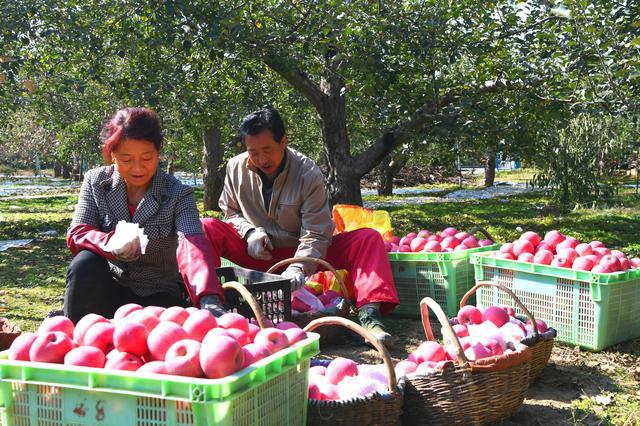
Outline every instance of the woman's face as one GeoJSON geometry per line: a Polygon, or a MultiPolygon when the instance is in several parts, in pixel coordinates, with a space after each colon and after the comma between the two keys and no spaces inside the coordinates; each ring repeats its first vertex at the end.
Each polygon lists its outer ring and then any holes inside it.
{"type": "Polygon", "coordinates": [[[116,168],[124,180],[128,189],[147,189],[158,167],[159,153],[154,144],[146,140],[134,139],[124,139],[112,153],[112,159],[116,168]]]}

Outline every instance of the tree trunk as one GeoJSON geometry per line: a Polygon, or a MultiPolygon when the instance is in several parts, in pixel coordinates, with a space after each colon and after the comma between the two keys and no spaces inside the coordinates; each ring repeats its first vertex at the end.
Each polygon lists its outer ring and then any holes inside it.
{"type": "Polygon", "coordinates": [[[223,189],[225,169],[222,165],[224,156],[224,149],[222,145],[220,128],[209,126],[203,129],[202,138],[203,136],[203,158],[204,170],[203,174],[204,192],[204,210],[219,210],[218,202],[223,189]]]}
{"type": "Polygon", "coordinates": [[[331,206],[338,204],[345,204],[362,205],[362,197],[360,185],[360,180],[363,174],[358,172],[361,167],[355,167],[354,160],[349,151],[350,146],[347,132],[344,96],[329,96],[324,99],[324,108],[320,111],[323,139],[326,150],[326,164],[328,168],[327,183],[331,206]]]}
{"type": "Polygon", "coordinates": [[[62,166],[59,161],[54,161],[53,170],[55,179],[62,176],[62,166]]]}
{"type": "Polygon", "coordinates": [[[384,195],[388,196],[392,195],[393,187],[393,180],[397,174],[407,162],[408,158],[404,157],[400,160],[390,159],[390,156],[386,156],[381,162],[378,168],[378,195],[384,195]]]}
{"type": "Polygon", "coordinates": [[[70,166],[66,163],[62,165],[62,177],[65,179],[70,179],[71,177],[71,170],[70,166]]]}
{"type": "Polygon", "coordinates": [[[496,153],[494,149],[490,149],[488,152],[484,162],[485,175],[484,180],[484,186],[487,187],[493,186],[495,182],[496,168],[496,153]]]}

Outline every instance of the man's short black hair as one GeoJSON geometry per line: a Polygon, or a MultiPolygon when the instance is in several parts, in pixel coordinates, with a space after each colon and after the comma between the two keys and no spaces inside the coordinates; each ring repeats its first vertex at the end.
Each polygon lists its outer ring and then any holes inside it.
{"type": "Polygon", "coordinates": [[[270,130],[275,141],[279,143],[281,142],[285,134],[285,126],[277,110],[270,106],[267,106],[253,112],[244,118],[240,126],[240,134],[243,144],[247,135],[255,135],[266,129],[270,130]]]}

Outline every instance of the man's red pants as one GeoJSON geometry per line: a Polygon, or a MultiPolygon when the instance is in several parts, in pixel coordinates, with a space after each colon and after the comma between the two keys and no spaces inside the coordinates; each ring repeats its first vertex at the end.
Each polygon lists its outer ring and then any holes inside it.
{"type": "MultiPolygon", "coordinates": [[[[356,309],[365,304],[377,302],[381,303],[381,313],[391,312],[399,302],[393,279],[388,256],[384,247],[382,238],[378,232],[369,228],[365,228],[334,235],[324,259],[336,269],[345,269],[350,271],[353,288],[348,289],[350,293],[355,295],[356,309]]],[[[271,253],[273,258],[267,261],[255,259],[249,256],[247,250],[247,245],[232,225],[214,218],[204,218],[202,222],[206,238],[211,242],[215,265],[220,267],[220,256],[239,266],[254,270],[265,271],[278,262],[282,260],[294,257],[297,248],[275,248],[271,253]]],[[[319,270],[324,269],[319,265],[319,270]]]]}

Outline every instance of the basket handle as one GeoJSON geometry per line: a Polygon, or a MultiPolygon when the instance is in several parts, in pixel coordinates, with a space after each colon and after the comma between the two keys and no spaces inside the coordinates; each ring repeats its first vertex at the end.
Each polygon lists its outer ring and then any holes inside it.
{"type": "Polygon", "coordinates": [[[233,289],[240,293],[241,295],[250,306],[254,314],[259,327],[262,329],[267,328],[268,326],[265,316],[255,298],[251,292],[242,284],[236,281],[227,281],[222,286],[223,289],[233,289]]]}
{"type": "Polygon", "coordinates": [[[301,262],[307,262],[307,261],[319,264],[328,270],[332,272],[335,278],[338,282],[342,292],[343,298],[346,300],[349,294],[343,279],[337,272],[333,266],[326,261],[322,259],[310,257],[292,257],[294,258],[285,259],[278,262],[269,268],[266,272],[269,273],[273,273],[284,266],[292,263],[301,262]]]}
{"type": "Polygon", "coordinates": [[[436,340],[432,331],[429,318],[429,308],[434,311],[437,318],[441,325],[441,330],[444,337],[453,345],[456,352],[457,362],[465,366],[469,365],[469,361],[464,352],[457,336],[448,320],[446,315],[438,303],[430,297],[426,297],[421,300],[420,305],[422,322],[427,340],[435,341],[436,340]]]}
{"type": "Polygon", "coordinates": [[[471,235],[473,235],[479,232],[485,236],[488,239],[494,242],[495,242],[494,238],[491,235],[485,228],[478,226],[474,226],[468,230],[467,233],[471,235]]]}
{"type": "Polygon", "coordinates": [[[466,292],[462,298],[460,302],[460,308],[464,307],[467,300],[481,287],[496,287],[510,295],[516,304],[525,314],[531,322],[534,330],[534,334],[536,339],[538,338],[539,334],[537,323],[533,315],[525,306],[520,300],[514,292],[508,288],[502,285],[486,281],[478,281],[476,285],[466,292]]]}
{"type": "Polygon", "coordinates": [[[385,346],[378,341],[372,334],[361,326],[352,321],[345,318],[334,316],[329,317],[324,317],[313,320],[302,329],[306,332],[309,332],[321,326],[330,325],[335,325],[342,326],[360,335],[373,345],[380,355],[387,369],[388,375],[388,385],[390,393],[397,393],[396,375],[392,361],[389,353],[385,346]]]}

